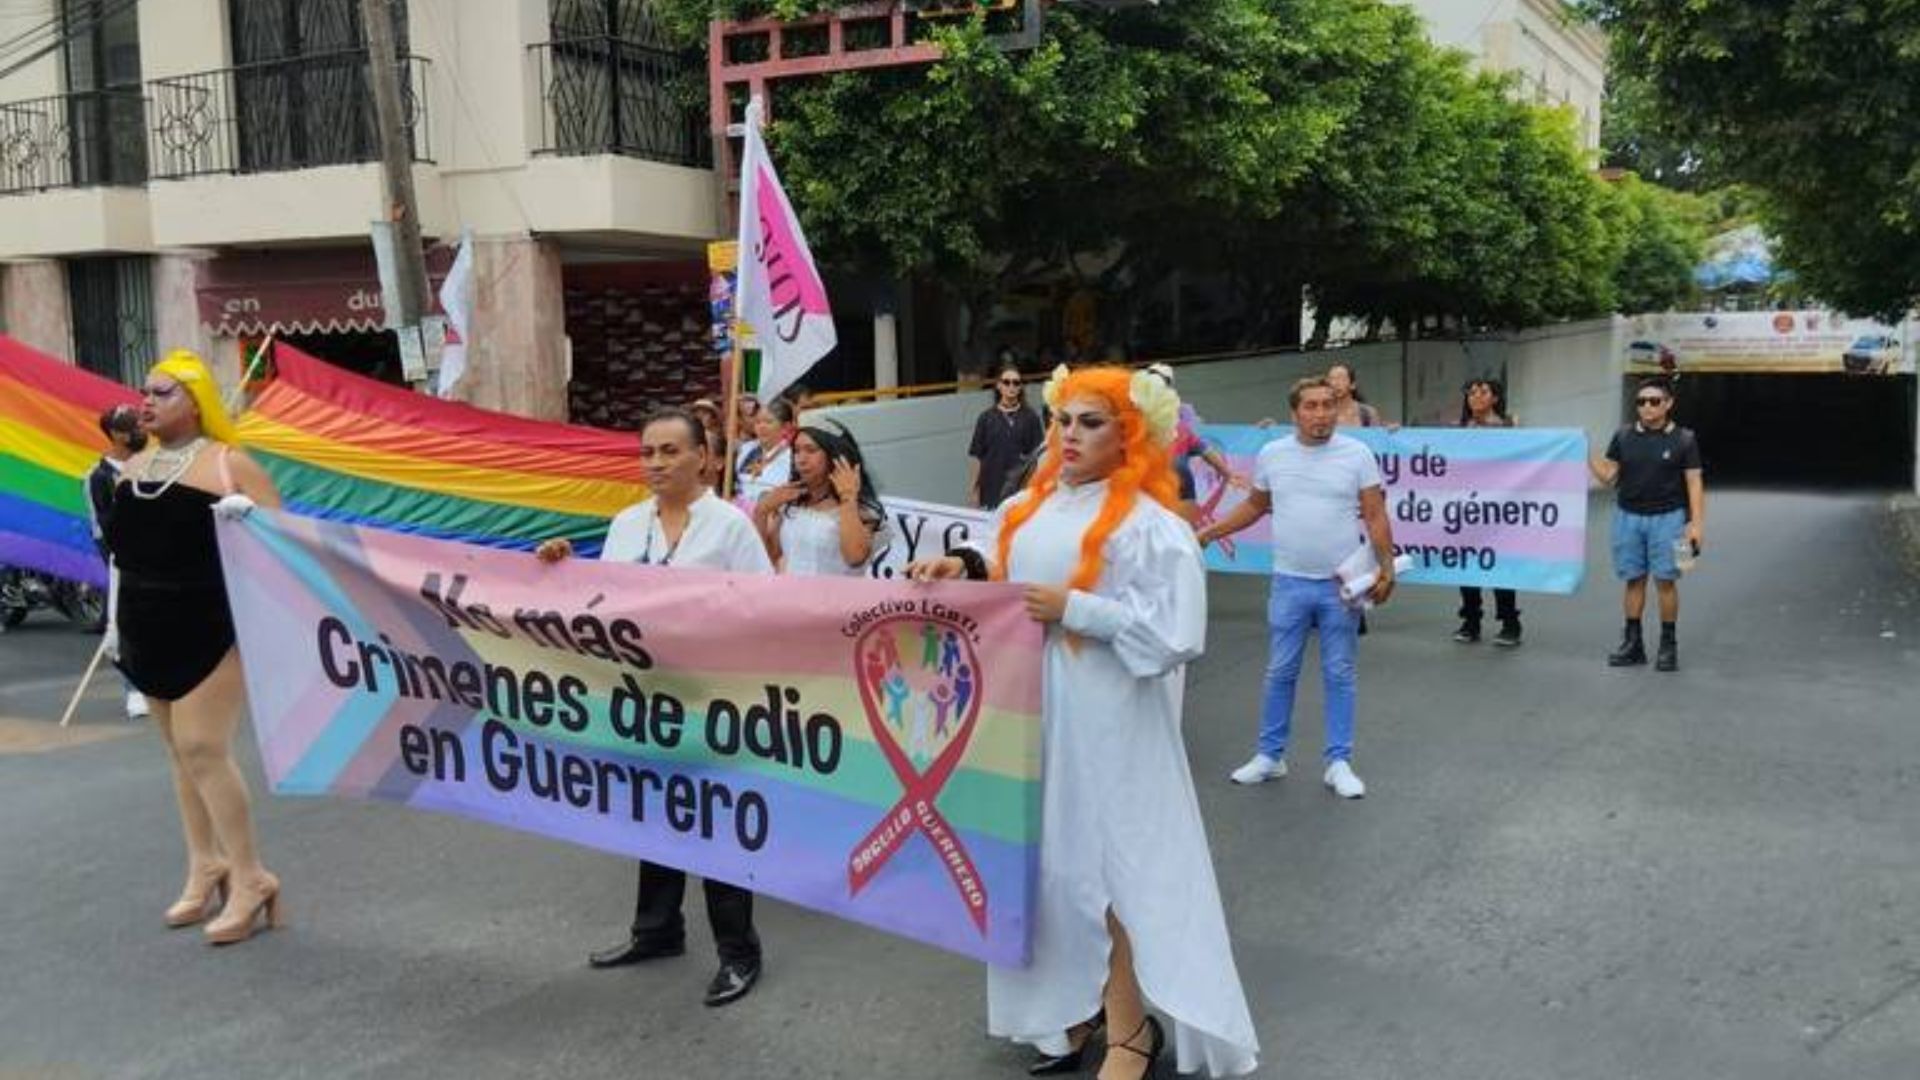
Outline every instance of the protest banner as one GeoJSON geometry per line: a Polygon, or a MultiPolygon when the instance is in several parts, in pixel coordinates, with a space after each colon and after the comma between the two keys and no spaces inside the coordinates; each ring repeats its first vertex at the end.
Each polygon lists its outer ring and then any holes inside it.
{"type": "Polygon", "coordinates": [[[217,527],[263,766],[275,792],[392,801],[672,865],[1000,965],[1027,962],[1039,840],[1041,635],[1014,586],[769,578],[572,559],[547,567],[528,555],[265,511],[217,527]]]}
{"type": "MultiPolygon", "coordinates": [[[[1382,428],[1345,428],[1339,433],[1367,444],[1380,464],[1396,552],[1411,557],[1414,567],[1401,579],[1408,584],[1480,586],[1566,594],[1576,591],[1584,577],[1588,481],[1586,437],[1576,429],[1405,428],[1390,432],[1382,428]]],[[[1210,571],[1270,574],[1273,522],[1270,518],[1207,548],[1210,571]]],[[[1290,427],[1203,425],[1200,434],[1221,450],[1235,473],[1252,478],[1259,448],[1293,431],[1290,427]]],[[[1197,497],[1203,522],[1224,518],[1246,495],[1224,486],[1209,467],[1195,462],[1197,497]]],[[[1355,521],[1356,544],[1363,537],[1361,524],[1355,521]]]]}
{"type": "Polygon", "coordinates": [[[993,551],[992,512],[975,508],[959,507],[884,496],[881,501],[888,517],[888,530],[883,538],[884,544],[875,554],[870,566],[871,576],[878,579],[904,578],[907,565],[914,561],[941,556],[956,547],[969,544],[993,551]]]}

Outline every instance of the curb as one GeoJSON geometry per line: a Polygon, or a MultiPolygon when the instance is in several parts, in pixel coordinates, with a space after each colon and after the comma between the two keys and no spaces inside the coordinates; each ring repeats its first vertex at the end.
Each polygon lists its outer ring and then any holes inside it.
{"type": "Polygon", "coordinates": [[[1892,497],[1887,504],[1888,519],[1897,556],[1910,572],[1920,577],[1920,495],[1907,494],[1892,497]]]}

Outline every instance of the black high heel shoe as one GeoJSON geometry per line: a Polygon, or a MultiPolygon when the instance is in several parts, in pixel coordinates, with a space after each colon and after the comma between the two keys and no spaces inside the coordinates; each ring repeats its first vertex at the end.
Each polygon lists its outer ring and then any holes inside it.
{"type": "Polygon", "coordinates": [[[1109,1053],[1120,1049],[1137,1055],[1147,1060],[1141,1075],[1144,1080],[1155,1076],[1159,1058],[1164,1048],[1164,1031],[1155,1016],[1147,1015],[1139,1027],[1122,1042],[1109,1042],[1109,1053]],[[1131,1044],[1142,1031],[1149,1031],[1151,1036],[1148,1049],[1143,1050],[1131,1044]]]}
{"type": "Polygon", "coordinates": [[[1044,1076],[1079,1072],[1083,1066],[1086,1051],[1094,1039],[1105,1027],[1105,1013],[1103,1007],[1091,1019],[1068,1030],[1069,1044],[1076,1032],[1083,1032],[1080,1044],[1062,1055],[1043,1055],[1028,1066],[1028,1074],[1032,1076],[1044,1076]]]}

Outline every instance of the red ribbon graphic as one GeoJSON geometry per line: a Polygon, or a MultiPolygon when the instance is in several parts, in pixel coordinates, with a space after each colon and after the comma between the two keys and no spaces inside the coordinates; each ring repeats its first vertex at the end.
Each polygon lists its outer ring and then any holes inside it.
{"type": "MultiPolygon", "coordinates": [[[[948,745],[937,755],[924,774],[917,771],[884,718],[882,706],[862,664],[869,643],[878,633],[891,632],[900,622],[925,622],[920,617],[895,617],[871,627],[857,641],[854,657],[857,684],[877,744],[903,788],[901,798],[855,848],[849,859],[849,892],[856,896],[915,833],[923,833],[931,843],[981,935],[987,934],[988,897],[986,887],[960,836],[936,806],[939,795],[964,756],[984,698],[984,678],[977,678],[963,718],[948,745]]],[[[969,647],[967,658],[977,676],[983,674],[969,647]]]]}

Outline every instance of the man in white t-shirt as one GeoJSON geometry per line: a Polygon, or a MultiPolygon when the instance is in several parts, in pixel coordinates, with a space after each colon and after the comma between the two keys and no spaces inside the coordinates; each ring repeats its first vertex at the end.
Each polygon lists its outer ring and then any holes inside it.
{"type": "Polygon", "coordinates": [[[1326,703],[1325,784],[1342,798],[1361,798],[1367,789],[1350,764],[1355,716],[1358,611],[1342,601],[1335,571],[1362,542],[1370,543],[1380,571],[1369,596],[1373,603],[1385,603],[1394,589],[1393,547],[1381,475],[1374,454],[1361,442],[1335,433],[1336,405],[1333,390],[1322,377],[1297,380],[1288,396],[1296,432],[1265,445],[1258,456],[1249,497],[1224,518],[1197,533],[1201,544],[1239,532],[1270,513],[1273,518],[1273,577],[1269,611],[1271,651],[1267,670],[1258,753],[1230,776],[1235,783],[1252,784],[1286,776],[1285,752],[1308,632],[1317,630],[1326,703]]]}

